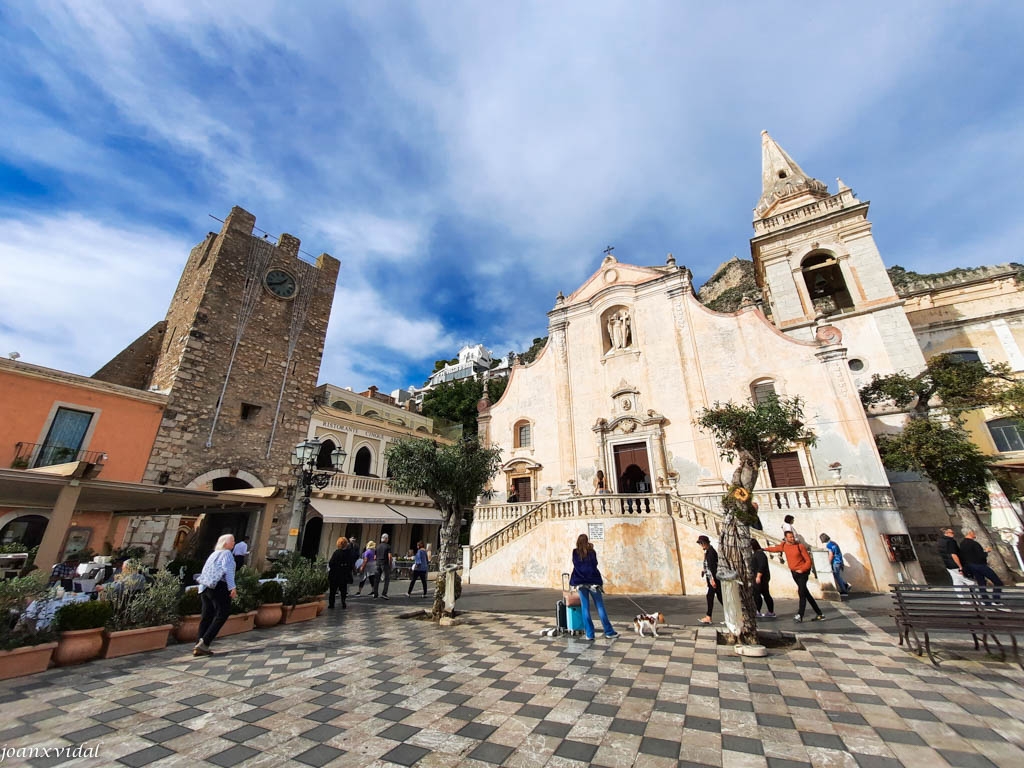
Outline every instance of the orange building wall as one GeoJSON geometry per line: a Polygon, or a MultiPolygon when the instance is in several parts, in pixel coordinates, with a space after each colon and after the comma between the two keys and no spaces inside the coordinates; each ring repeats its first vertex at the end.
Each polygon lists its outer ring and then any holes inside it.
{"type": "MultiPolygon", "coordinates": [[[[51,380],[4,366],[0,371],[0,466],[10,467],[16,453],[16,442],[39,443],[46,439],[44,429],[56,401],[67,406],[101,410],[94,417],[92,432],[81,449],[105,452],[108,457],[99,479],[140,483],[162,418],[164,403],[136,399],[128,394],[115,391],[105,391],[74,383],[67,374],[52,372],[57,377],[68,377],[69,380],[51,380]]],[[[32,365],[31,372],[46,371],[32,365]]],[[[98,387],[110,386],[97,382],[98,387]]],[[[146,398],[155,399],[147,393],[146,398]]]]}

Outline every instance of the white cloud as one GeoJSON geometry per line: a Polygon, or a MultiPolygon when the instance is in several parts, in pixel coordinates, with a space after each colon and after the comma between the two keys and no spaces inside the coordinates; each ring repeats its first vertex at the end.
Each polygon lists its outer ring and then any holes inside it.
{"type": "Polygon", "coordinates": [[[18,351],[24,361],[90,375],[163,316],[190,248],[180,239],[156,230],[110,225],[72,213],[0,219],[0,262],[5,276],[0,291],[0,351],[18,351]]]}

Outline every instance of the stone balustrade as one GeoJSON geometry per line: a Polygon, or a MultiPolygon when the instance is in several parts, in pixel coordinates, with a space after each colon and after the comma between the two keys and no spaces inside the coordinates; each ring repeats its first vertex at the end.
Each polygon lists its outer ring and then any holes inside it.
{"type": "MultiPolygon", "coordinates": [[[[873,510],[898,509],[890,487],[882,486],[867,486],[843,485],[839,486],[812,486],[758,490],[753,494],[761,513],[770,512],[793,513],[799,511],[839,509],[869,509],[873,510]]],[[[697,507],[722,515],[721,492],[699,494],[686,494],[680,497],[697,507]]]]}
{"type": "Polygon", "coordinates": [[[342,473],[338,473],[331,476],[327,486],[315,494],[326,496],[351,496],[369,500],[400,499],[417,499],[421,501],[429,501],[428,497],[420,493],[402,493],[395,491],[388,479],[342,473]]]}

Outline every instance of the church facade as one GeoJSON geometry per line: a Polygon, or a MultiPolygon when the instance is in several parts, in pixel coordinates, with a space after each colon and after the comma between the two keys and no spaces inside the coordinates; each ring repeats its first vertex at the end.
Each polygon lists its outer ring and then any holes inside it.
{"type": "MultiPolygon", "coordinates": [[[[609,254],[595,273],[568,297],[560,294],[549,314],[549,343],[532,365],[515,367],[504,395],[496,404],[482,403],[481,432],[506,458],[492,504],[478,506],[466,562],[475,583],[556,586],[578,532],[599,531],[604,542],[597,545],[614,590],[676,593],[702,589],[696,534],[716,535],[720,520],[720,499],[734,468],[694,422],[698,412],[719,402],[756,400],[771,393],[802,398],[807,422],[818,440],[766,458],[755,493],[767,534],[778,536],[784,515],[793,514],[798,532],[812,546],[824,532],[843,547],[848,581],[862,588],[880,590],[898,580],[924,580],[911,535],[877,451],[872,433],[882,428],[864,412],[857,390],[875,374],[921,371],[925,362],[925,346],[886,270],[871,231],[867,206],[841,180],[834,192],[806,173],[766,132],[762,136],[762,195],[755,208],[751,252],[760,298],[726,314],[708,309],[695,296],[690,272],[670,255],[663,266],[638,266],[609,254]]],[[[822,591],[829,592],[827,568],[818,567],[822,591]]]]}

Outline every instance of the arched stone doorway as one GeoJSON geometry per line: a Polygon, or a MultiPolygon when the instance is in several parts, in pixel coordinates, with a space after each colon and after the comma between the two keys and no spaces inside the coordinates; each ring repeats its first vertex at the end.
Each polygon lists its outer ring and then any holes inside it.
{"type": "Polygon", "coordinates": [[[330,439],[326,439],[321,444],[317,457],[316,465],[318,469],[333,469],[332,453],[337,447],[335,443],[330,439]]]}
{"type": "Polygon", "coordinates": [[[315,516],[308,520],[306,524],[303,539],[301,554],[309,559],[313,559],[318,555],[323,527],[323,521],[321,517],[315,516]]]}
{"type": "Polygon", "coordinates": [[[364,446],[357,450],[353,466],[353,474],[363,476],[370,476],[373,458],[372,453],[368,447],[364,446]]]}

